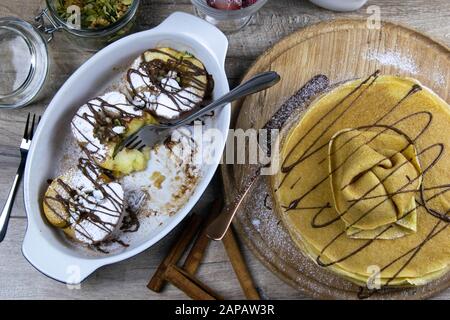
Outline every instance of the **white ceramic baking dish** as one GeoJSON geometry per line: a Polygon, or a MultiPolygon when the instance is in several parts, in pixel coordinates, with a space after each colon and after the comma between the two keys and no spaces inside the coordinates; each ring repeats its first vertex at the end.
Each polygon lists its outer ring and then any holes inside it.
{"type": "MultiPolygon", "coordinates": [[[[196,203],[210,182],[219,163],[225,142],[222,141],[215,146],[214,160],[202,168],[202,176],[192,196],[177,214],[169,218],[163,226],[141,241],[116,254],[100,256],[87,254],[81,250],[76,250],[62,241],[60,233],[46,223],[42,215],[42,198],[47,186],[47,179],[52,177],[55,165],[54,160],[60,151],[61,139],[59,132],[68,126],[78,107],[90,98],[100,94],[110,83],[111,78],[117,77],[116,67],[127,64],[148,48],[168,46],[178,50],[186,50],[192,53],[203,62],[215,81],[214,96],[219,96],[230,91],[224,68],[225,58],[228,46],[227,38],[217,28],[192,15],[176,12],[155,28],[128,36],[104,48],[87,61],[69,78],[56,94],[44,113],[28,156],[24,178],[24,198],[28,221],[28,226],[22,248],[25,257],[37,270],[54,279],[65,283],[76,284],[82,281],[100,267],[129,258],[149,248],[166,235],[182,221],[196,203]]],[[[230,119],[230,106],[226,106],[212,119],[212,127],[219,129],[227,137],[230,119]]]]}

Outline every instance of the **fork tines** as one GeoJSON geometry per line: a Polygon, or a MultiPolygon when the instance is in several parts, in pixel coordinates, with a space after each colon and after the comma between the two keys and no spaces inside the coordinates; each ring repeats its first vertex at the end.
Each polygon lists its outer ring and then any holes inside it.
{"type": "Polygon", "coordinates": [[[123,146],[129,149],[135,149],[142,150],[145,146],[145,145],[141,139],[140,140],[138,135],[134,135],[134,136],[130,138],[130,140],[126,142],[127,143],[123,146]]]}
{"type": "Polygon", "coordinates": [[[31,113],[28,113],[27,118],[26,124],[23,136],[23,139],[27,140],[32,140],[34,134],[35,128],[39,123],[41,119],[41,116],[38,117],[37,122],[36,121],[36,114],[33,114],[31,124],[31,129],[30,127],[30,123],[31,113]]]}

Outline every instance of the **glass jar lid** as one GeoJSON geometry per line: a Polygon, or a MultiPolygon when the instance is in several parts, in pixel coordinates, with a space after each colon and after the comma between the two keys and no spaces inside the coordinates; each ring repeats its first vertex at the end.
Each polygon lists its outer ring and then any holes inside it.
{"type": "Polygon", "coordinates": [[[37,95],[43,86],[48,72],[48,55],[46,42],[37,29],[27,22],[17,18],[11,17],[0,18],[0,108],[15,108],[22,107],[30,103],[37,95]]]}

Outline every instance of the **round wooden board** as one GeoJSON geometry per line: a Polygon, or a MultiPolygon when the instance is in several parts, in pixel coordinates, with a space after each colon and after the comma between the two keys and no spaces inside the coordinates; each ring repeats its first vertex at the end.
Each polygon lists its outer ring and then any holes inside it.
{"type": "MultiPolygon", "coordinates": [[[[330,78],[331,84],[355,78],[364,78],[378,69],[384,74],[394,74],[416,78],[424,85],[430,88],[449,103],[450,97],[450,50],[444,45],[416,31],[385,21],[379,29],[368,29],[366,20],[341,20],[320,23],[300,30],[284,39],[261,56],[245,75],[244,80],[259,72],[271,70],[277,71],[282,76],[282,81],[274,87],[260,94],[256,94],[236,103],[233,107],[233,118],[234,128],[261,128],[270,118],[286,99],[292,95],[314,75],[323,74],[330,78]]],[[[314,298],[357,299],[358,287],[317,266],[308,258],[301,254],[271,208],[273,208],[268,177],[260,177],[251,195],[246,198],[234,222],[237,231],[254,253],[266,266],[283,280],[314,298]]],[[[423,287],[387,291],[373,295],[372,299],[411,299],[426,298],[450,287],[450,274],[423,287]]],[[[222,165],[225,193],[229,199],[234,196],[249,168],[244,165],[222,165]]]]}

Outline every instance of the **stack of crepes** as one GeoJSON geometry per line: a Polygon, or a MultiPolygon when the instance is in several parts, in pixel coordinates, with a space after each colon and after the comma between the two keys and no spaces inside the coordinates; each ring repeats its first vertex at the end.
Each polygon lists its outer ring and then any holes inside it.
{"type": "Polygon", "coordinates": [[[390,76],[372,76],[365,81],[361,80],[348,82],[317,98],[293,127],[287,131],[281,149],[281,168],[272,181],[277,211],[294,241],[303,251],[320,265],[333,271],[360,285],[366,285],[375,276],[381,285],[397,286],[402,285],[422,285],[445,274],[450,266],[450,230],[447,223],[429,212],[445,214],[450,210],[450,154],[447,150],[450,146],[450,109],[447,103],[413,79],[390,76]]]}

